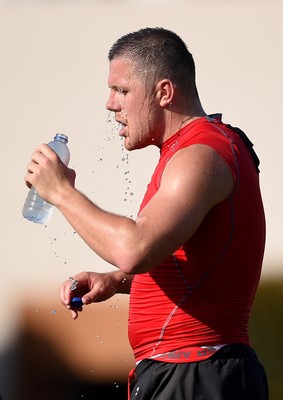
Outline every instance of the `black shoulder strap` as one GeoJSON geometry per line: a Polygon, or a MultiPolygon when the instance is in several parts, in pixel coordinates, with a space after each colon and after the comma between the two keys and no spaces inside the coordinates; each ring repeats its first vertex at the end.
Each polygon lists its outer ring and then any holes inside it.
{"type": "Polygon", "coordinates": [[[228,129],[229,128],[239,135],[245,144],[251,155],[253,159],[255,165],[258,172],[260,172],[259,167],[260,161],[256,153],[253,148],[254,145],[253,144],[244,132],[240,129],[236,127],[232,127],[231,125],[227,124],[228,129]]]}

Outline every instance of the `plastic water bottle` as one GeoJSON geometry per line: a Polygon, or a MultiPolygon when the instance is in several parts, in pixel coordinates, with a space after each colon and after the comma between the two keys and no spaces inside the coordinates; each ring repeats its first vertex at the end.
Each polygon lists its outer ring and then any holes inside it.
{"type": "MultiPolygon", "coordinates": [[[[33,187],[30,189],[23,208],[22,213],[25,218],[36,223],[45,224],[49,221],[53,211],[53,205],[46,201],[41,198],[33,187]]],[[[69,149],[67,145],[68,141],[68,136],[63,134],[57,133],[52,141],[47,144],[58,154],[58,155],[64,164],[68,165],[70,158],[70,153],[69,149]]]]}

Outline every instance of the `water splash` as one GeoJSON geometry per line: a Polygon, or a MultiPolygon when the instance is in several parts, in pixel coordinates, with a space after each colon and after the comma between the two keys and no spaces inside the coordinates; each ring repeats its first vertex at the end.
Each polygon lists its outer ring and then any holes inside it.
{"type": "MultiPolygon", "coordinates": [[[[130,163],[130,158],[129,154],[125,148],[123,143],[125,138],[121,137],[121,143],[120,150],[121,148],[120,162],[116,164],[116,169],[121,171],[123,181],[123,185],[125,186],[123,201],[125,207],[128,208],[130,207],[134,196],[134,192],[131,188],[130,169],[129,167],[130,163]]],[[[117,135],[122,128],[123,128],[123,124],[115,120],[115,112],[109,111],[107,118],[107,123],[111,125],[111,132],[112,138],[114,134],[115,141],[117,139],[117,135]]],[[[127,122],[128,113],[124,108],[121,113],[123,116],[123,120],[127,122]]],[[[125,215],[131,218],[133,217],[132,212],[126,209],[124,212],[125,215]]],[[[111,140],[110,136],[108,136],[107,140],[111,140]]]]}
{"type": "Polygon", "coordinates": [[[103,341],[98,334],[96,337],[99,342],[99,343],[103,343],[103,341]]]}

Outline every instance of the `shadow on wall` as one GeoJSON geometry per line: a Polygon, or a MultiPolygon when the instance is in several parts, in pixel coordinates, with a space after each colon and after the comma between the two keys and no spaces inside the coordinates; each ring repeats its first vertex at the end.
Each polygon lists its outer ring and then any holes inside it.
{"type": "Polygon", "coordinates": [[[85,380],[76,374],[57,353],[51,343],[38,336],[28,332],[22,332],[18,344],[5,355],[1,362],[6,363],[8,358],[15,357],[15,352],[19,352],[21,359],[20,364],[16,367],[18,373],[14,373],[6,377],[7,385],[3,400],[76,400],[80,399],[87,400],[93,399],[102,400],[117,399],[126,400],[127,394],[126,378],[114,383],[106,378],[104,379],[95,381],[85,380]]]}
{"type": "MultiPolygon", "coordinates": [[[[0,389],[5,400],[100,400],[117,399],[122,400],[127,398],[127,378],[129,370],[133,367],[134,361],[127,337],[127,318],[128,302],[117,296],[106,302],[90,306],[82,313],[77,321],[73,321],[63,307],[52,313],[47,300],[43,299],[40,311],[35,309],[28,304],[23,308],[23,324],[18,336],[18,340],[0,357],[0,377],[1,385],[0,389]]],[[[281,400],[283,396],[282,375],[282,361],[283,353],[281,343],[283,335],[283,281],[262,281],[257,294],[251,320],[250,330],[252,343],[265,367],[268,375],[270,390],[270,399],[275,400],[281,400]]]]}
{"type": "Polygon", "coordinates": [[[73,321],[63,307],[54,313],[50,312],[47,301],[45,309],[42,305],[40,311],[26,305],[23,311],[23,326],[19,333],[17,341],[0,358],[1,388],[4,400],[82,400],[92,399],[101,400],[116,399],[127,400],[127,374],[134,364],[127,337],[127,303],[121,300],[117,307],[117,299],[91,306],[81,314],[77,321],[73,321]]]}

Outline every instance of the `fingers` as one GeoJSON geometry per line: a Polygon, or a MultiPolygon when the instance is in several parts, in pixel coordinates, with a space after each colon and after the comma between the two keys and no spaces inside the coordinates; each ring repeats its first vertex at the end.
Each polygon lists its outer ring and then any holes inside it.
{"type": "Polygon", "coordinates": [[[27,173],[25,176],[25,181],[27,186],[30,187],[35,183],[36,179],[39,174],[43,169],[48,169],[50,162],[54,162],[60,158],[56,154],[47,144],[43,144],[39,146],[31,156],[31,160],[27,166],[27,173]]]}
{"type": "Polygon", "coordinates": [[[45,144],[43,144],[37,148],[35,152],[32,154],[31,159],[27,166],[27,172],[25,176],[25,181],[27,188],[33,186],[37,192],[43,199],[56,206],[56,201],[58,198],[58,193],[66,189],[67,191],[70,187],[74,187],[75,177],[75,171],[69,168],[62,162],[60,158],[52,148],[45,144]]]}
{"type": "Polygon", "coordinates": [[[35,178],[40,169],[39,167],[40,163],[43,164],[45,157],[43,154],[36,151],[36,152],[33,153],[31,157],[31,161],[27,164],[27,172],[25,176],[25,180],[28,187],[32,186],[32,182],[35,178]]]}
{"type": "Polygon", "coordinates": [[[71,300],[74,295],[74,290],[76,290],[79,282],[78,279],[76,279],[72,277],[71,277],[61,284],[59,291],[60,291],[60,297],[62,304],[68,307],[69,305],[69,308],[71,304],[71,300]]]}
{"type": "Polygon", "coordinates": [[[42,144],[36,148],[34,153],[32,155],[32,160],[36,161],[38,156],[41,154],[42,155],[49,159],[54,160],[59,157],[58,156],[57,153],[47,144],[42,144]]]}
{"type": "MultiPolygon", "coordinates": [[[[75,320],[83,309],[82,305],[77,302],[72,305],[72,298],[81,298],[82,296],[88,289],[86,286],[86,273],[81,273],[67,279],[59,288],[61,302],[66,308],[70,310],[72,318],[75,320]]],[[[83,300],[83,304],[85,304],[83,300]]]]}
{"type": "Polygon", "coordinates": [[[78,312],[75,310],[71,310],[71,315],[74,320],[78,318],[78,312]]]}
{"type": "Polygon", "coordinates": [[[58,161],[59,157],[56,153],[51,147],[46,144],[43,144],[37,148],[32,154],[31,157],[31,161],[28,165],[28,171],[33,172],[37,165],[40,165],[45,166],[49,161],[54,162],[58,161]]]}
{"type": "Polygon", "coordinates": [[[82,306],[79,304],[72,305],[72,298],[78,297],[81,298],[83,305],[92,304],[90,303],[104,301],[113,296],[116,292],[117,280],[112,273],[81,272],[73,276],[66,280],[60,287],[60,296],[62,304],[71,311],[72,316],[75,320],[78,316],[78,312],[83,310],[82,306]]]}

